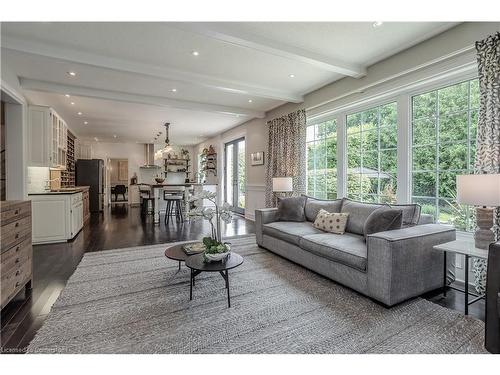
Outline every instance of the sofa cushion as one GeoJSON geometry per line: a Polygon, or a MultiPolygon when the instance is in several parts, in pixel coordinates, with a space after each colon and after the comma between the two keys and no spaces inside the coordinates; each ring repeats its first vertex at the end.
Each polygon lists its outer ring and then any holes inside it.
{"type": "Polygon", "coordinates": [[[305,235],[325,233],[313,227],[312,223],[308,222],[291,222],[277,221],[279,222],[274,222],[263,225],[263,233],[270,236],[274,237],[293,244],[299,245],[299,240],[301,236],[305,235]]]}
{"type": "Polygon", "coordinates": [[[300,196],[301,197],[296,197],[278,198],[278,216],[280,221],[288,221],[301,222],[305,221],[305,216],[304,209],[306,201],[306,197],[300,196]]]}
{"type": "Polygon", "coordinates": [[[403,228],[416,225],[419,223],[421,212],[421,206],[418,204],[390,204],[389,206],[392,208],[402,210],[402,226],[403,228]]]}
{"type": "Polygon", "coordinates": [[[342,213],[349,213],[349,217],[347,222],[346,231],[355,234],[364,235],[364,225],[369,215],[374,211],[384,205],[378,204],[366,203],[355,201],[348,199],[344,199],[341,210],[342,213]]]}
{"type": "Polygon", "coordinates": [[[368,217],[365,223],[364,228],[364,238],[366,242],[367,235],[375,233],[398,229],[401,229],[402,225],[402,217],[403,215],[402,210],[397,209],[393,209],[388,206],[383,206],[378,209],[372,212],[368,217]]]}
{"type": "Polygon", "coordinates": [[[314,222],[318,213],[319,213],[320,209],[323,209],[328,212],[333,213],[340,213],[342,204],[342,199],[330,200],[323,200],[308,196],[302,195],[307,198],[305,206],[305,212],[306,220],[314,222]]]}
{"type": "Polygon", "coordinates": [[[344,234],[348,218],[349,213],[331,213],[321,209],[316,217],[316,219],[313,224],[314,227],[323,231],[338,234],[344,234]]]}
{"type": "Polygon", "coordinates": [[[367,247],[363,236],[347,233],[342,235],[326,233],[318,234],[304,235],[300,240],[300,247],[305,250],[328,259],[360,270],[365,271],[367,263],[367,247]]]}

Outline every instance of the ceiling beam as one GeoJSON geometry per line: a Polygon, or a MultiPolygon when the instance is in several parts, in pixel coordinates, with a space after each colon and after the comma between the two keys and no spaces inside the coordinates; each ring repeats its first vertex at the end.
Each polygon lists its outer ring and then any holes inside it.
{"type": "Polygon", "coordinates": [[[238,116],[247,116],[253,118],[265,118],[265,112],[236,107],[205,103],[153,96],[141,95],[92,88],[80,86],[62,84],[25,78],[20,76],[20,84],[23,89],[35,91],[55,93],[63,95],[68,94],[76,96],[117,101],[150,105],[156,106],[217,113],[238,116]]]}
{"type": "Polygon", "coordinates": [[[260,86],[241,81],[229,80],[224,78],[166,67],[147,64],[95,54],[65,47],[50,45],[45,43],[28,41],[28,40],[2,35],[2,48],[56,59],[68,62],[80,64],[124,72],[142,75],[179,82],[185,82],[191,84],[210,88],[216,90],[244,95],[251,97],[258,97],[289,102],[299,103],[303,102],[303,96],[298,94],[273,88],[260,86]]]}
{"type": "Polygon", "coordinates": [[[221,41],[231,44],[256,50],[262,52],[275,55],[306,64],[329,71],[352,77],[359,78],[366,75],[366,68],[360,65],[350,63],[324,55],[263,37],[258,35],[247,33],[238,29],[233,25],[225,23],[172,23],[171,25],[179,29],[192,32],[221,41]]]}

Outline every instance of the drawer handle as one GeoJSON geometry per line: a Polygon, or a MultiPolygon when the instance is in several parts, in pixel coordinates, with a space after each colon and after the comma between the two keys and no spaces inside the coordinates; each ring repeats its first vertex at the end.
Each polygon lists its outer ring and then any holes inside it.
{"type": "Polygon", "coordinates": [[[16,272],[16,276],[19,276],[20,272],[18,269],[16,272]]]}
{"type": "Polygon", "coordinates": [[[20,238],[19,237],[19,233],[16,233],[15,238],[16,239],[20,238]]]}
{"type": "Polygon", "coordinates": [[[17,288],[20,284],[21,283],[17,282],[16,283],[15,287],[17,288]]]}
{"type": "Polygon", "coordinates": [[[16,215],[18,215],[19,211],[20,210],[17,210],[13,213],[16,215]]]}
{"type": "Polygon", "coordinates": [[[18,258],[16,258],[15,263],[16,264],[20,262],[20,259],[18,258]]]}
{"type": "Polygon", "coordinates": [[[19,227],[19,222],[16,222],[15,225],[16,228],[19,227]]]}
{"type": "Polygon", "coordinates": [[[18,252],[19,252],[20,248],[20,246],[17,246],[15,251],[18,252]]]}

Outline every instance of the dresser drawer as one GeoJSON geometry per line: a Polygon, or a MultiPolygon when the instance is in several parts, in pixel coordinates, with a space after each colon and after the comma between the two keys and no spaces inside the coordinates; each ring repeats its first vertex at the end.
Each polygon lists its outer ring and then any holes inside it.
{"type": "Polygon", "coordinates": [[[18,220],[10,222],[9,224],[3,225],[1,229],[2,235],[0,242],[1,251],[4,252],[5,251],[19,242],[25,237],[31,234],[31,216],[27,216],[18,220]]]}
{"type": "Polygon", "coordinates": [[[1,224],[2,226],[9,223],[20,219],[27,216],[31,215],[31,201],[24,201],[16,204],[9,205],[3,204],[1,211],[1,224]]]}
{"type": "Polygon", "coordinates": [[[12,269],[21,267],[20,266],[24,263],[32,258],[32,248],[31,237],[28,236],[21,242],[10,248],[6,252],[1,253],[0,258],[0,275],[8,274],[12,269]]]}
{"type": "Polygon", "coordinates": [[[1,284],[1,295],[0,299],[2,309],[6,303],[20,291],[31,278],[32,264],[31,259],[24,263],[17,269],[15,269],[8,273],[4,275],[2,273],[1,284]]]}

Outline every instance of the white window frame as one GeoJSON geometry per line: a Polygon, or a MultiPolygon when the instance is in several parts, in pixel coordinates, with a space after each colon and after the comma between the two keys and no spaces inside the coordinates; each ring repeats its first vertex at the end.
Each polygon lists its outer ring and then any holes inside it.
{"type": "Polygon", "coordinates": [[[336,119],[337,127],[337,161],[338,165],[337,186],[337,194],[338,198],[347,196],[347,143],[346,120],[348,115],[393,102],[397,102],[397,124],[398,128],[397,139],[397,203],[410,203],[412,194],[412,180],[411,176],[412,170],[412,115],[411,101],[413,96],[449,86],[478,77],[476,65],[470,64],[464,68],[458,68],[454,71],[444,69],[440,72],[424,77],[420,77],[418,81],[409,88],[404,87],[389,94],[387,89],[376,94],[372,93],[360,98],[355,102],[311,116],[307,122],[307,126],[323,122],[332,119],[336,119]]]}

